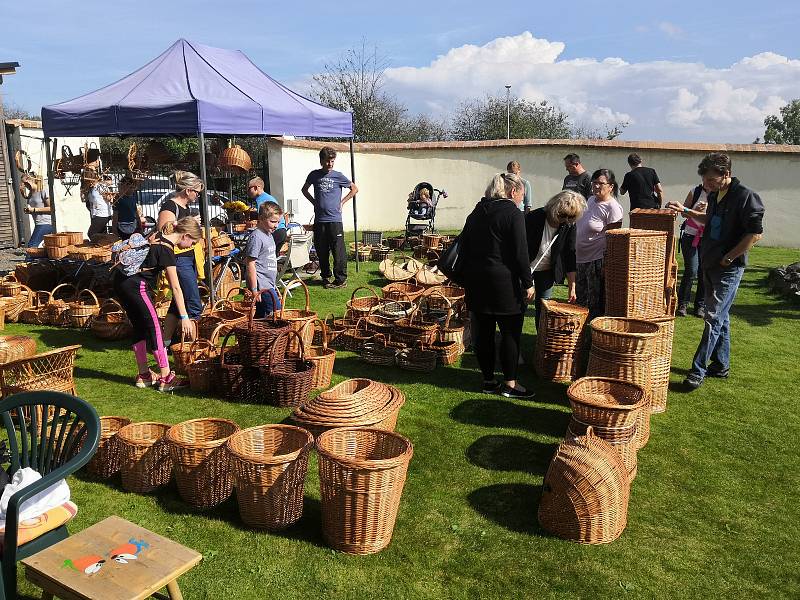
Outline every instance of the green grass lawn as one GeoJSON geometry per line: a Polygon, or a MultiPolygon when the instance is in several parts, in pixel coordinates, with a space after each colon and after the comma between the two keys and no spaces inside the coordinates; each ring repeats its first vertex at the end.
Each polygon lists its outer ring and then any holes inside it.
{"type": "MultiPolygon", "coordinates": [[[[799,251],[756,247],[732,313],[732,364],[730,380],[709,380],[692,395],[678,391],[701,334],[702,321],[691,316],[677,321],[668,412],[653,416],[651,441],[639,454],[639,473],[633,485],[627,527],[620,539],[606,546],[582,546],[549,536],[538,527],[536,515],[542,477],[569,421],[565,385],[537,382],[531,366],[535,339],[532,318],[526,320],[522,382],[537,388],[536,401],[513,401],[476,393],[481,378],[471,354],[452,367],[421,374],[362,364],[352,353],[338,353],[334,382],[361,375],[397,385],[408,395],[396,429],[413,441],[415,449],[391,546],[375,556],[355,557],[332,551],[323,544],[316,456],[310,461],[304,516],[296,526],[280,534],[248,530],[239,520],[234,498],[210,512],[197,512],[181,502],[174,486],[152,496],[125,493],[116,478],[102,484],[74,476],[69,482],[80,512],[71,526],[73,533],[114,513],[202,552],[205,560],[180,580],[186,598],[621,598],[800,598],[800,519],[798,515],[800,417],[797,403],[800,308],[770,294],[762,287],[770,267],[800,260],[799,251]]],[[[79,395],[94,404],[99,413],[172,423],[205,416],[226,417],[243,427],[283,421],[291,411],[260,405],[236,404],[187,392],[165,395],[131,386],[136,366],[126,344],[100,342],[87,333],[14,324],[4,332],[35,335],[42,348],[83,343],[75,371],[79,395]]],[[[321,314],[341,313],[355,285],[383,286],[376,263],[365,263],[357,275],[351,263],[347,290],[326,290],[312,285],[312,307],[321,314]]],[[[38,599],[38,591],[20,578],[20,591],[38,599]]]]}

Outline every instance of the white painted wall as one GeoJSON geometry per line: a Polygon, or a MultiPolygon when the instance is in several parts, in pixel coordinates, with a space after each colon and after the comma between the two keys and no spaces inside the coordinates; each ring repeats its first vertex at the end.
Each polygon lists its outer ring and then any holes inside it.
{"type": "MultiPolygon", "coordinates": [[[[641,155],[647,165],[656,169],[665,189],[666,199],[683,201],[688,191],[698,182],[697,165],[707,152],[721,150],[710,146],[686,145],[684,149],[647,148],[664,144],[643,143],[641,148],[632,143],[613,145],[609,142],[573,147],[560,141],[548,146],[540,143],[527,144],[512,140],[491,146],[469,146],[441,145],[421,148],[417,145],[356,145],[356,180],[360,190],[358,197],[358,229],[401,230],[405,223],[407,194],[419,181],[429,181],[434,187],[447,189],[449,196],[438,205],[436,224],[439,229],[460,229],[466,217],[480,198],[492,175],[504,169],[509,160],[516,159],[522,164],[522,174],[532,183],[534,207],[542,206],[546,200],[561,189],[564,175],[563,157],[570,152],[577,152],[588,171],[601,167],[614,169],[620,184],[628,167],[626,160],[628,154],[635,151],[641,155]]],[[[800,147],[794,147],[788,152],[741,151],[727,150],[733,162],[733,173],[746,185],[760,194],[766,206],[765,232],[762,244],[775,246],[800,247],[800,188],[795,180],[800,168],[800,147]]],[[[322,144],[274,140],[269,145],[270,182],[276,198],[301,198],[300,189],[308,172],[319,166],[318,151],[322,144]]],[[[345,145],[336,145],[339,152],[335,168],[350,177],[350,157],[345,145]]],[[[313,216],[311,204],[302,198],[298,222],[309,222],[313,216]]],[[[352,210],[344,210],[345,229],[352,229],[352,210]]],[[[621,196],[620,201],[626,209],[629,205],[627,196],[621,196]]]]}
{"type": "MultiPolygon", "coordinates": [[[[68,195],[66,189],[59,179],[55,179],[54,186],[57,231],[88,231],[90,220],[89,212],[80,198],[79,184],[71,187],[68,195]]],[[[34,171],[44,177],[46,188],[47,184],[46,173],[46,162],[43,131],[39,129],[20,127],[20,147],[27,152],[31,159],[34,171]]],[[[96,136],[87,138],[58,138],[58,156],[62,145],[68,145],[76,155],[86,142],[99,144],[99,140],[96,136]]],[[[29,229],[26,233],[26,240],[33,228],[33,217],[27,216],[29,229]]]]}

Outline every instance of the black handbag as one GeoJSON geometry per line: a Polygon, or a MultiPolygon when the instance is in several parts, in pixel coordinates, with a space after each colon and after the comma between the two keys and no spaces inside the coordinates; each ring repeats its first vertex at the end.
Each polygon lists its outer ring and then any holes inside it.
{"type": "Polygon", "coordinates": [[[462,242],[461,236],[460,234],[442,254],[437,262],[437,266],[440,272],[456,283],[461,284],[461,277],[463,269],[460,259],[461,246],[462,242]]]}

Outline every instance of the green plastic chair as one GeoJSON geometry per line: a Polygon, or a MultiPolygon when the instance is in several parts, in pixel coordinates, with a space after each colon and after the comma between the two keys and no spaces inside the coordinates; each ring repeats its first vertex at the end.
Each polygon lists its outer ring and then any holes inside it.
{"type": "Polygon", "coordinates": [[[78,470],[88,462],[98,446],[100,431],[100,421],[96,410],[85,401],[69,394],[51,391],[34,391],[15,394],[0,402],[0,413],[5,431],[6,454],[0,462],[10,464],[7,470],[10,477],[20,468],[29,467],[39,472],[42,478],[14,494],[9,500],[2,552],[2,585],[0,589],[0,600],[15,600],[17,584],[16,563],[68,537],[66,524],[18,547],[18,520],[19,510],[24,501],[78,470]]]}

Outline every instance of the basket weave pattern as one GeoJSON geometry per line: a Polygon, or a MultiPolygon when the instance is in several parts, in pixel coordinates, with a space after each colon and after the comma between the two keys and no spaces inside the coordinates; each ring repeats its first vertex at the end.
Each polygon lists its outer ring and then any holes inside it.
{"type": "Polygon", "coordinates": [[[539,377],[557,382],[566,382],[574,380],[579,375],[580,363],[580,354],[584,341],[584,326],[588,317],[588,308],[551,300],[542,300],[542,309],[538,331],[534,362],[534,366],[539,377]]]}
{"type": "Polygon", "coordinates": [[[86,471],[93,476],[103,479],[109,478],[120,470],[122,449],[117,433],[123,427],[130,424],[131,420],[125,417],[115,416],[102,416],[100,420],[101,430],[99,443],[96,451],[92,458],[86,466],[86,471]]]}
{"type": "Polygon", "coordinates": [[[140,493],[148,493],[168,483],[172,476],[173,464],[165,436],[171,425],[155,422],[131,423],[120,429],[117,435],[121,448],[121,459],[120,469],[123,488],[128,491],[140,493]]]}
{"type": "Polygon", "coordinates": [[[664,294],[664,268],[666,245],[666,232],[631,229],[618,229],[606,232],[607,245],[604,263],[605,267],[606,315],[644,319],[663,316],[666,309],[664,294]]]}

